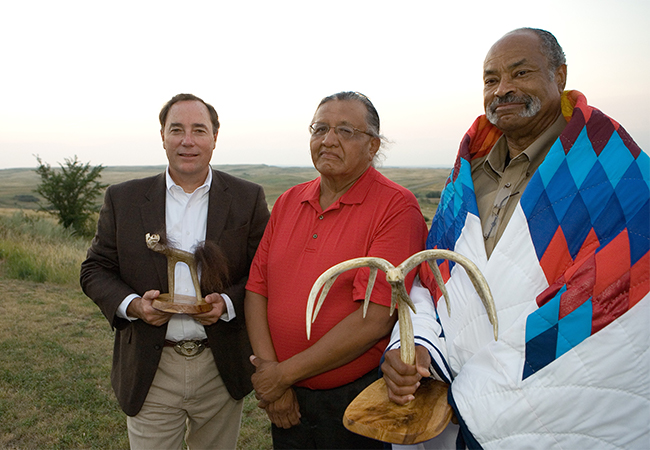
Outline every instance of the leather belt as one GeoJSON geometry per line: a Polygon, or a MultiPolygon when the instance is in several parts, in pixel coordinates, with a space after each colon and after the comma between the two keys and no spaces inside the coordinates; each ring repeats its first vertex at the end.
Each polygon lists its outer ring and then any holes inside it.
{"type": "Polygon", "coordinates": [[[195,356],[201,353],[206,348],[210,346],[207,339],[202,340],[184,340],[176,342],[165,340],[164,347],[172,347],[179,355],[187,357],[195,356]]]}

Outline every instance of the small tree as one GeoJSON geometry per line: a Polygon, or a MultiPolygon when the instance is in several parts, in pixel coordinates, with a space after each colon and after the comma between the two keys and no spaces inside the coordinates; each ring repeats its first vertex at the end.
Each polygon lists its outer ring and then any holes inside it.
{"type": "Polygon", "coordinates": [[[89,223],[91,217],[99,208],[95,203],[96,199],[107,185],[98,181],[104,168],[102,165],[91,167],[89,163],[83,164],[75,156],[73,160],[66,158],[65,165],[60,164],[60,170],[52,169],[49,164],[44,164],[39,156],[35,156],[39,165],[35,171],[41,177],[41,182],[35,191],[48,201],[51,206],[41,209],[58,217],[58,222],[66,228],[72,228],[76,234],[85,235],[92,235],[92,228],[89,223]]]}

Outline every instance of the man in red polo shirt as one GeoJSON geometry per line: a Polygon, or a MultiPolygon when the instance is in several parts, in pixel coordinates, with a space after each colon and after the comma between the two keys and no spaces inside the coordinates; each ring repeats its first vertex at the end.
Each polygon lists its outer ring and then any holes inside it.
{"type": "MultiPolygon", "coordinates": [[[[323,99],[316,111],[311,128],[310,145],[313,163],[320,174],[319,178],[288,190],[275,203],[269,223],[252,265],[245,302],[247,325],[254,353],[251,359],[258,370],[252,379],[261,406],[265,408],[272,422],[274,448],[383,448],[383,443],[350,433],[342,424],[343,413],[351,400],[378,377],[378,366],[395,319],[389,315],[390,286],[380,275],[377,279],[366,318],[362,318],[362,304],[369,276],[368,268],[342,273],[334,284],[313,325],[311,341],[306,338],[306,302],[313,283],[328,268],[345,260],[366,256],[381,257],[396,265],[424,248],[427,229],[417,201],[411,192],[384,177],[373,166],[381,141],[378,114],[368,98],[355,92],[343,92],[323,99]]],[[[406,281],[409,288],[413,280],[411,275],[406,281]]]]}

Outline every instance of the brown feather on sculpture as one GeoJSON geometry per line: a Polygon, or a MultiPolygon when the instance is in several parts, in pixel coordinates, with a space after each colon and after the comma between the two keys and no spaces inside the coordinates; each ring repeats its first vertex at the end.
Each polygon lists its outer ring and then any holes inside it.
{"type": "Polygon", "coordinates": [[[218,245],[211,241],[204,241],[195,248],[194,255],[200,275],[200,283],[203,296],[213,293],[222,293],[227,284],[229,279],[229,270],[228,261],[224,253],[218,245]]]}

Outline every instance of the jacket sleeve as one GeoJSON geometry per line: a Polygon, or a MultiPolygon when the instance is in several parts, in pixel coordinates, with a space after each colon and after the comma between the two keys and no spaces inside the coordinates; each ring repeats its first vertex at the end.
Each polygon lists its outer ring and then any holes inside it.
{"type": "Polygon", "coordinates": [[[120,275],[116,237],[116,229],[115,206],[112,201],[111,188],[106,191],[103,205],[99,217],[96,234],[87,253],[86,260],[81,264],[80,281],[83,292],[97,304],[113,328],[122,329],[130,322],[124,319],[119,318],[116,314],[117,309],[121,302],[129,295],[136,291],[124,282],[120,275]]]}

